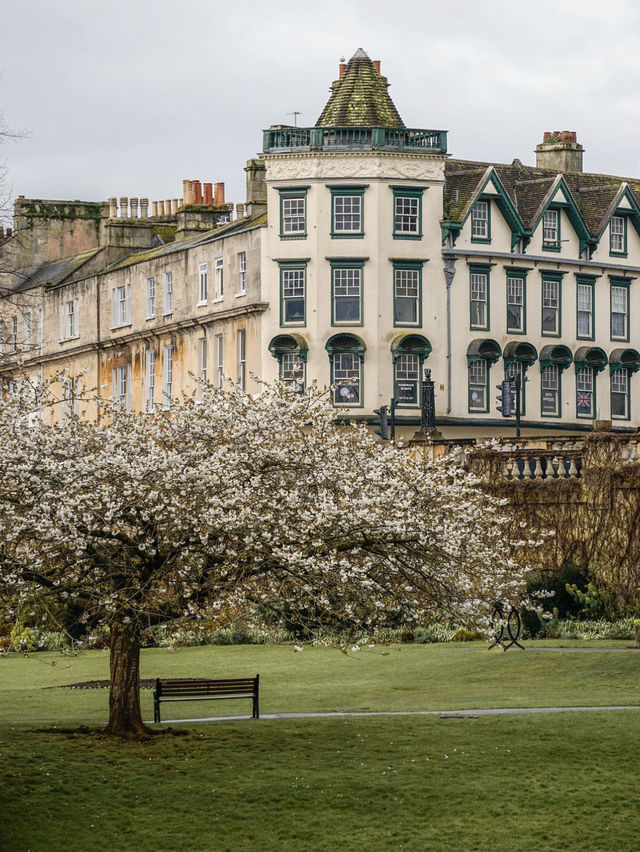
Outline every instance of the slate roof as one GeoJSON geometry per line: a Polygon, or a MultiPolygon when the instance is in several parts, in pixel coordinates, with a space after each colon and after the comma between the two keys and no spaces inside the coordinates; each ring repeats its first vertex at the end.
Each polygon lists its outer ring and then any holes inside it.
{"type": "Polygon", "coordinates": [[[386,78],[382,76],[366,53],[360,47],[348,63],[345,71],[340,79],[333,82],[331,96],[316,123],[318,127],[376,126],[383,127],[401,127],[405,126],[387,91],[389,85],[386,78]]]}
{"type": "Polygon", "coordinates": [[[20,281],[14,288],[16,292],[24,291],[42,285],[54,286],[70,278],[77,272],[90,260],[98,255],[103,249],[95,248],[58,261],[41,265],[27,270],[20,276],[20,281]]]}
{"type": "MultiPolygon", "coordinates": [[[[510,164],[506,164],[450,159],[445,163],[444,221],[461,223],[467,214],[472,200],[485,181],[490,169],[494,169],[527,230],[534,227],[543,205],[558,178],[557,171],[524,165],[518,158],[510,164]]],[[[640,207],[640,179],[593,173],[567,172],[563,177],[592,236],[599,236],[607,222],[613,205],[625,183],[640,207]]]]}

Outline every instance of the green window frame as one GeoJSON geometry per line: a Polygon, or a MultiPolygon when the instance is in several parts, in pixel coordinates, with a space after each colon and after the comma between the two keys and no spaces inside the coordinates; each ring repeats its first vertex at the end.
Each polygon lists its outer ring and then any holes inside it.
{"type": "Polygon", "coordinates": [[[307,264],[303,261],[279,262],[280,288],[280,327],[306,326],[306,300],[307,278],[307,264]]]}
{"type": "Polygon", "coordinates": [[[545,210],[542,217],[542,226],[543,230],[542,237],[542,250],[559,252],[561,248],[561,209],[557,207],[550,207],[545,210]]]}
{"type": "Polygon", "coordinates": [[[577,339],[590,340],[595,340],[595,279],[591,277],[578,276],[576,283],[576,335],[577,339]]]}
{"type": "Polygon", "coordinates": [[[393,342],[391,347],[393,363],[394,395],[396,407],[418,409],[422,403],[423,364],[432,351],[432,345],[428,339],[419,334],[408,333],[399,335],[393,342]]]}
{"type": "Polygon", "coordinates": [[[273,338],[268,347],[273,357],[277,359],[279,376],[281,381],[292,390],[303,391],[306,385],[306,364],[308,350],[306,340],[299,335],[291,334],[281,334],[273,338]]]}
{"type": "Polygon", "coordinates": [[[364,357],[365,347],[363,341],[357,336],[345,333],[335,335],[329,339],[325,345],[330,361],[330,382],[332,389],[332,401],[334,405],[339,407],[360,408],[364,407],[364,357]]]}
{"type": "Polygon", "coordinates": [[[610,277],[610,339],[613,341],[621,341],[628,342],[630,339],[630,282],[627,280],[610,277]]]}
{"type": "Polygon", "coordinates": [[[364,265],[365,259],[342,259],[331,260],[331,326],[362,326],[364,322],[363,288],[364,280],[364,265]]]}
{"type": "Polygon", "coordinates": [[[631,371],[626,368],[620,368],[611,372],[610,377],[610,410],[612,419],[627,420],[631,420],[631,410],[630,385],[631,371]]]}
{"type": "Polygon", "coordinates": [[[557,364],[550,364],[541,368],[540,374],[541,376],[540,380],[541,384],[540,411],[542,417],[546,417],[557,418],[561,417],[562,392],[562,367],[557,364]]]}
{"type": "Polygon", "coordinates": [[[469,326],[470,330],[490,330],[490,266],[484,265],[471,265],[469,269],[469,309],[470,319],[469,326]]]}
{"type": "Polygon", "coordinates": [[[280,239],[305,239],[307,235],[307,196],[308,186],[302,187],[281,187],[277,188],[279,195],[280,219],[280,239]]]}
{"type": "Polygon", "coordinates": [[[473,205],[471,211],[471,243],[491,243],[491,204],[490,199],[480,198],[473,205]]]}
{"type": "Polygon", "coordinates": [[[542,272],[541,281],[541,337],[560,337],[562,333],[562,276],[542,272]]]}
{"type": "MultiPolygon", "coordinates": [[[[505,379],[510,379],[514,378],[519,374],[521,378],[521,388],[520,411],[521,415],[526,415],[526,399],[527,365],[521,361],[512,361],[508,363],[505,363],[504,372],[505,379]]],[[[512,400],[512,410],[515,412],[516,405],[515,400],[515,388],[511,392],[512,400]]]]}
{"type": "Polygon", "coordinates": [[[422,262],[393,261],[393,307],[394,327],[420,327],[422,323],[422,262]]]}
{"type": "Polygon", "coordinates": [[[526,296],[527,288],[526,273],[515,270],[508,270],[506,278],[506,331],[510,334],[526,334],[526,321],[527,317],[526,304],[526,296]]]}
{"type": "Polygon", "coordinates": [[[596,410],[596,372],[594,368],[590,366],[581,366],[576,368],[576,418],[594,419],[596,410]]]}
{"type": "Polygon", "coordinates": [[[393,192],[393,239],[422,240],[422,199],[424,187],[416,187],[390,186],[393,192]]]}
{"type": "Polygon", "coordinates": [[[468,368],[468,413],[487,413],[489,410],[489,384],[490,362],[488,359],[480,358],[469,363],[468,368]]]}
{"type": "Polygon", "coordinates": [[[331,192],[331,237],[337,239],[360,239],[364,237],[364,196],[367,185],[327,185],[331,192]]]}
{"type": "Polygon", "coordinates": [[[617,213],[611,216],[609,223],[609,255],[619,257],[627,257],[628,253],[627,242],[627,216],[617,213]]]}

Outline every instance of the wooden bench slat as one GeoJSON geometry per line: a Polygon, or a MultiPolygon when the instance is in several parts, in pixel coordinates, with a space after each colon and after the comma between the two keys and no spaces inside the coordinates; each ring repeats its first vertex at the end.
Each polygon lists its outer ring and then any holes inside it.
{"type": "Polygon", "coordinates": [[[254,678],[233,678],[217,679],[187,678],[157,679],[154,691],[154,722],[160,722],[160,703],[164,702],[204,700],[217,700],[249,698],[253,698],[253,718],[259,718],[259,674],[254,678]]]}

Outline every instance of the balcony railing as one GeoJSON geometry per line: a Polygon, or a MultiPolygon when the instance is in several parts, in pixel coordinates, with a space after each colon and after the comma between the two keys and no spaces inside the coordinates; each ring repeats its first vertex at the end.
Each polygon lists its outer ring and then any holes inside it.
{"type": "Polygon", "coordinates": [[[420,151],[431,153],[447,153],[447,132],[436,130],[377,127],[323,127],[304,128],[292,127],[264,130],[263,151],[267,153],[278,153],[292,151],[331,150],[397,150],[420,151]]]}

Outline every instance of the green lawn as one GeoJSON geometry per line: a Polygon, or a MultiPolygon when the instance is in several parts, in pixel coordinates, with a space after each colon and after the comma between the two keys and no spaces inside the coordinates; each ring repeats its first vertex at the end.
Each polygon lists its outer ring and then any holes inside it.
{"type": "MultiPolygon", "coordinates": [[[[42,730],[104,723],[107,691],[43,688],[107,676],[107,654],[88,652],[73,658],[44,654],[0,658],[0,849],[15,852],[143,850],[191,852],[214,850],[417,850],[630,850],[638,847],[640,788],[640,711],[446,719],[435,717],[367,717],[204,723],[183,727],[185,736],[163,736],[147,744],[115,742],[98,735],[42,730]]],[[[627,704],[640,705],[640,654],[593,652],[538,653],[534,651],[487,652],[483,644],[392,646],[345,655],[335,650],[307,648],[299,655],[283,645],[144,651],[142,675],[241,675],[261,672],[263,712],[347,709],[453,709],[466,707],[627,704]]],[[[249,711],[250,702],[183,704],[178,714],[249,711]]],[[[151,696],[143,691],[144,715],[151,716],[151,696]]],[[[631,643],[588,643],[624,647],[631,643]]]]}

